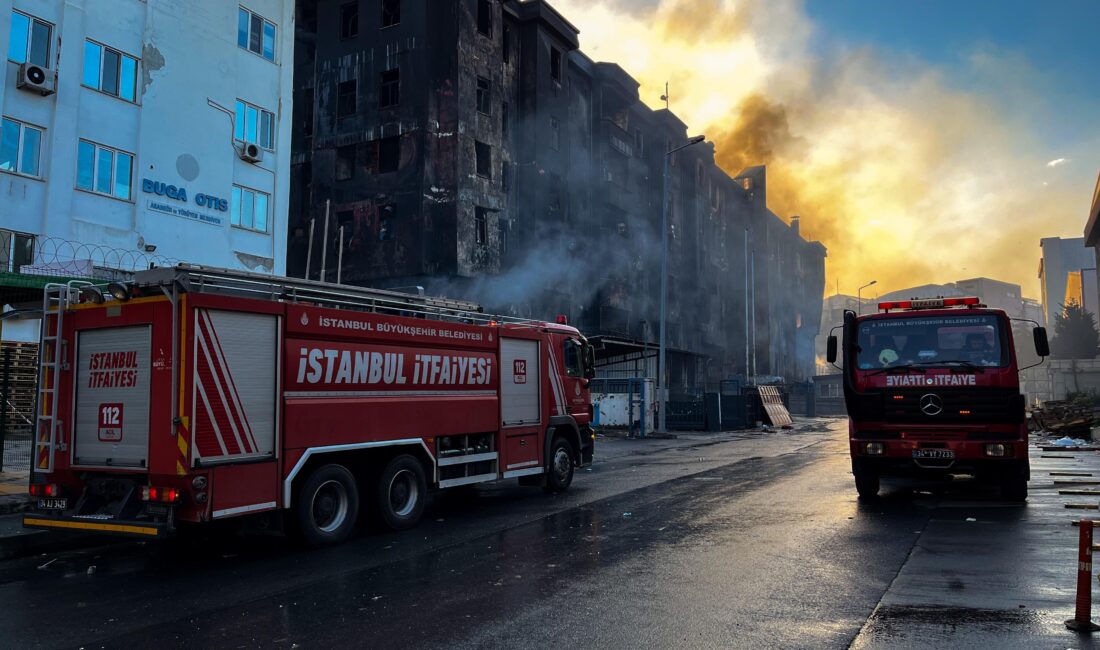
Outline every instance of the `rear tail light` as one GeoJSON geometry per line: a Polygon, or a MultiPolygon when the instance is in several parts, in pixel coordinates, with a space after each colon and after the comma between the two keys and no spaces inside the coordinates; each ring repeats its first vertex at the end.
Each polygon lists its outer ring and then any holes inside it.
{"type": "Polygon", "coordinates": [[[181,492],[176,488],[171,488],[151,486],[142,486],[142,500],[145,501],[161,503],[178,503],[181,498],[181,492]]]}
{"type": "Polygon", "coordinates": [[[59,484],[31,484],[29,487],[29,492],[31,496],[38,497],[59,497],[61,492],[59,484]]]}

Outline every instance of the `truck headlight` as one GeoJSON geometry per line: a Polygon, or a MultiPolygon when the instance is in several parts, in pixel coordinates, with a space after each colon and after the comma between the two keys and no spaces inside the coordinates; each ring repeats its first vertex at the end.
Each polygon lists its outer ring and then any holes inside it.
{"type": "Polygon", "coordinates": [[[992,444],[986,444],[984,448],[984,452],[986,456],[995,457],[1002,457],[1006,456],[1006,445],[999,443],[992,444]]]}
{"type": "Polygon", "coordinates": [[[864,449],[866,454],[871,455],[882,455],[885,449],[883,443],[877,442],[872,442],[870,443],[866,443],[864,449]]]}

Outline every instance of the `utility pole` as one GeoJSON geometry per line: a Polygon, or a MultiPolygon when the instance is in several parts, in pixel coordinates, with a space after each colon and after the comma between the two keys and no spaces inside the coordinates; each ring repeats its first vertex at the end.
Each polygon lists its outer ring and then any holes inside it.
{"type": "Polygon", "coordinates": [[[666,433],[666,420],[668,397],[668,372],[666,364],[668,284],[669,244],[668,240],[669,226],[669,169],[671,156],[680,150],[704,141],[706,136],[694,136],[686,143],[667,152],[664,157],[661,233],[662,248],[661,255],[661,274],[659,319],[660,323],[659,342],[659,359],[657,380],[659,405],[658,430],[666,433]]]}

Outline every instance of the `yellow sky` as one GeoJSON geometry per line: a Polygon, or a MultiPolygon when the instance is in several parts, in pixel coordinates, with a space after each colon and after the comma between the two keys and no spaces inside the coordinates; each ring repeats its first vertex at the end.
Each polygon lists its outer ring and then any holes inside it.
{"type": "MultiPolygon", "coordinates": [[[[822,240],[829,249],[827,291],[850,292],[874,278],[880,292],[985,275],[1023,285],[1025,295],[1038,296],[1039,237],[1081,236],[1092,188],[1068,180],[1067,169],[1080,162],[1067,151],[1065,163],[1047,165],[1055,156],[1046,152],[1028,124],[1034,111],[1025,92],[1013,103],[949,84],[947,72],[916,60],[900,60],[869,49],[839,50],[825,58],[812,56],[804,46],[816,30],[796,0],[554,0],[553,5],[581,30],[581,48],[596,61],[615,61],[641,82],[642,100],[657,108],[666,80],[671,82],[672,109],[696,132],[705,132],[716,144],[718,161],[731,175],[747,165],[768,164],[769,207],[783,218],[801,214],[804,235],[822,240]]],[[[1035,73],[1023,62],[1002,52],[976,49],[966,64],[970,72],[1005,85],[1005,96],[1035,73]]]]}

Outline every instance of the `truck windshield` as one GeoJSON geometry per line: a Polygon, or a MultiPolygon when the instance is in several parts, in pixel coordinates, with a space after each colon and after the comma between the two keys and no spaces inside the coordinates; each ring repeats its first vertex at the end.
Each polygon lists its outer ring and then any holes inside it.
{"type": "Polygon", "coordinates": [[[865,370],[914,365],[925,367],[964,365],[987,367],[1006,367],[1009,361],[1006,346],[1002,345],[1001,325],[997,317],[992,315],[964,315],[954,316],[905,317],[866,320],[859,324],[857,363],[859,369],[865,370]]]}

